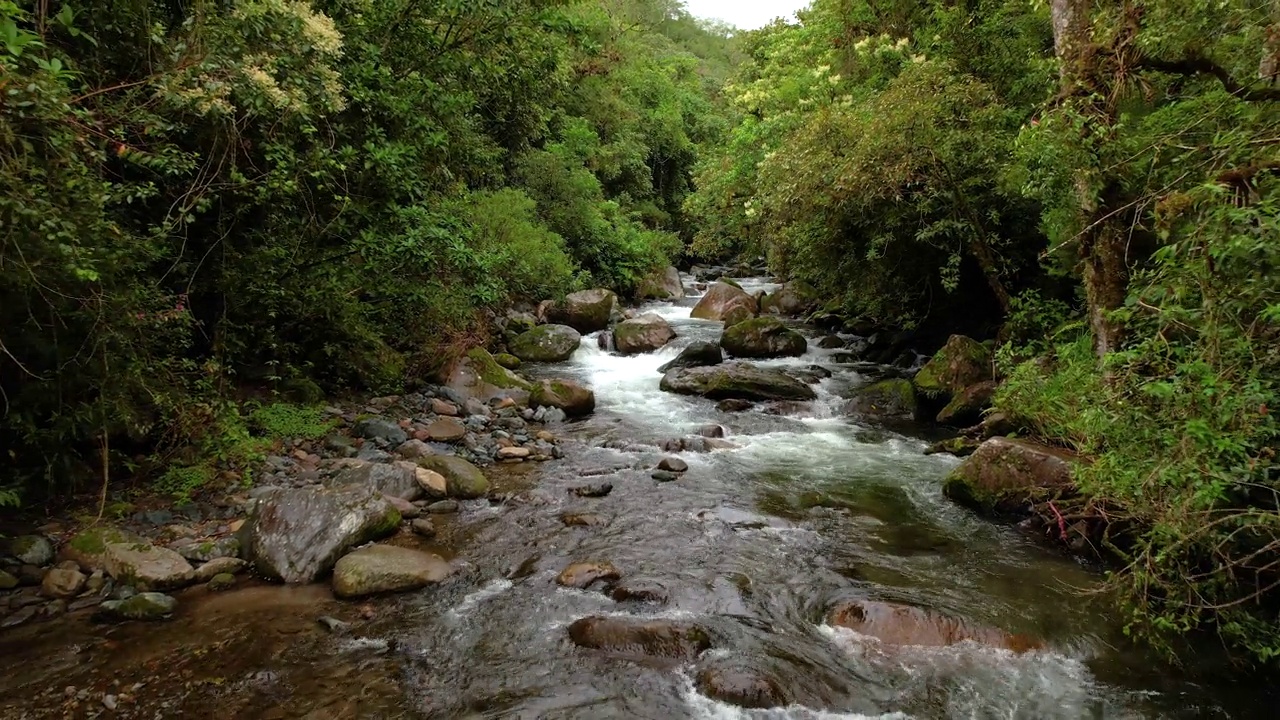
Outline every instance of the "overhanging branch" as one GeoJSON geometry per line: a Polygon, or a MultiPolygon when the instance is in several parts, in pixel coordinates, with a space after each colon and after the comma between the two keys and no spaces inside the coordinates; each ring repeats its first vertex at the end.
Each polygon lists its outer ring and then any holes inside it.
{"type": "Polygon", "coordinates": [[[1205,74],[1215,77],[1227,92],[1243,100],[1254,102],[1280,101],[1280,88],[1261,87],[1252,87],[1240,83],[1223,67],[1204,57],[1194,56],[1173,61],[1150,58],[1144,58],[1137,66],[1141,68],[1171,74],[1189,76],[1205,74]]]}

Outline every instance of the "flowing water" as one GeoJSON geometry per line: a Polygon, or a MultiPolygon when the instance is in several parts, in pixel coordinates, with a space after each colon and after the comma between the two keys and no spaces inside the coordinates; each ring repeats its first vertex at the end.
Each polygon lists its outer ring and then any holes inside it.
{"type": "MultiPolygon", "coordinates": [[[[659,392],[657,368],[693,340],[717,340],[721,324],[688,318],[695,298],[646,306],[672,323],[680,337],[658,353],[626,357],[607,353],[588,337],[570,362],[530,372],[576,378],[595,389],[598,405],[592,418],[563,427],[567,459],[521,470],[500,481],[513,497],[508,503],[469,505],[449,533],[459,571],[445,585],[383,601],[356,637],[331,637],[312,629],[290,643],[280,643],[279,620],[222,641],[243,643],[239,661],[217,669],[224,684],[202,694],[168,688],[180,717],[192,711],[180,698],[214,698],[230,717],[617,718],[1269,718],[1272,703],[1261,690],[1229,685],[1210,662],[1178,672],[1126,644],[1106,604],[1081,593],[1098,575],[1004,527],[984,521],[942,499],[939,481],[958,460],[923,454],[924,439],[861,425],[839,413],[843,395],[867,380],[867,368],[836,364],[826,349],[766,364],[827,367],[834,375],[817,385],[819,400],[777,415],[754,410],[721,414],[710,401],[659,392]],[[598,613],[688,619],[711,629],[715,648],[699,660],[740,661],[779,680],[790,706],[747,711],[710,699],[695,690],[696,667],[633,662],[575,648],[566,637],[568,623],[598,613]],[[946,648],[890,646],[823,622],[833,602],[864,597],[920,606],[1043,640],[1045,647],[1020,654],[966,642],[946,648]],[[658,581],[670,591],[667,605],[618,604],[600,591],[559,588],[553,579],[566,564],[578,560],[611,561],[628,577],[658,581]],[[663,439],[687,436],[706,424],[722,425],[735,448],[680,455],[691,467],[676,483],[650,479],[663,439]],[[566,528],[558,516],[581,510],[609,518],[604,526],[566,528]],[[574,486],[602,480],[615,487],[604,499],[578,498],[566,491],[574,486]]],[[[241,614],[221,623],[253,628],[257,615],[241,614]]],[[[182,632],[210,632],[218,623],[193,623],[182,632]]],[[[763,279],[747,279],[746,290],[772,289],[763,279]]],[[[335,612],[327,599],[308,610],[335,612]]]]}

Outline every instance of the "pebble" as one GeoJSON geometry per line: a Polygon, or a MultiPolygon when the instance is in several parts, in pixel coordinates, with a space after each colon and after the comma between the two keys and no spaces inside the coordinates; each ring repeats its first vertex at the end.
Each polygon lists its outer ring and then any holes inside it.
{"type": "Polygon", "coordinates": [[[415,519],[411,524],[411,529],[417,534],[423,537],[428,538],[434,537],[437,532],[431,520],[424,518],[415,519]]]}

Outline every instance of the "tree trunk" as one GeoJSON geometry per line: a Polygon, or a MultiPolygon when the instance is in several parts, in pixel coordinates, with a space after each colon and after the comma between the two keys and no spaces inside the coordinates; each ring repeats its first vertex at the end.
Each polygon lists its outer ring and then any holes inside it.
{"type": "Polygon", "coordinates": [[[1268,85],[1273,86],[1280,82],[1280,0],[1272,0],[1271,11],[1271,23],[1264,30],[1263,56],[1260,62],[1258,74],[1260,80],[1268,85]]]}

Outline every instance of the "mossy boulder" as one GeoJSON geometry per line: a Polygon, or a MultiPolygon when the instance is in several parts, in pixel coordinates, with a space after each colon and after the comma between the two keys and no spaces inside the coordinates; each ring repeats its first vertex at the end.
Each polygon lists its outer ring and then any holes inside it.
{"type": "Polygon", "coordinates": [[[988,347],[969,337],[957,334],[950,337],[945,345],[918,372],[913,381],[917,389],[926,396],[949,398],[975,384],[992,379],[992,355],[988,347]]]}
{"type": "Polygon", "coordinates": [[[567,325],[584,334],[606,329],[610,324],[618,319],[621,313],[617,295],[610,290],[597,288],[568,294],[563,300],[552,304],[546,311],[546,316],[549,322],[567,325]]]}
{"type": "Polygon", "coordinates": [[[910,381],[902,378],[890,378],[873,383],[857,390],[847,409],[853,414],[877,421],[908,421],[917,418],[918,404],[915,389],[910,381]]]}
{"type": "Polygon", "coordinates": [[[997,382],[988,380],[970,386],[955,394],[950,401],[938,414],[936,418],[937,422],[941,424],[963,427],[979,422],[982,418],[982,414],[991,406],[997,387],[997,382]]]}
{"type": "Polygon", "coordinates": [[[638,285],[637,297],[641,299],[656,299],[660,300],[675,299],[680,299],[685,296],[683,284],[678,270],[674,267],[668,266],[645,277],[638,285]]]}
{"type": "Polygon", "coordinates": [[[810,285],[803,281],[793,281],[785,284],[776,291],[762,298],[760,302],[760,313],[769,314],[797,317],[803,315],[811,311],[817,303],[817,291],[810,285]]]}
{"type": "Polygon", "coordinates": [[[710,286],[704,295],[691,311],[691,317],[699,319],[714,320],[723,320],[728,312],[736,308],[742,308],[752,316],[756,314],[758,307],[755,299],[740,288],[736,286],[723,281],[718,281],[710,286]]]}
{"type": "Polygon", "coordinates": [[[535,408],[542,407],[560,408],[568,417],[579,417],[587,415],[594,411],[596,401],[593,391],[575,382],[566,380],[543,380],[533,391],[530,397],[530,405],[535,408]]]}
{"type": "Polygon", "coordinates": [[[761,317],[744,321],[727,328],[720,339],[720,346],[732,356],[747,358],[771,358],[803,355],[807,348],[807,342],[803,336],[786,326],[776,318],[761,317]]]}
{"type": "Polygon", "coordinates": [[[663,347],[676,337],[676,333],[665,319],[655,314],[649,313],[621,322],[613,330],[614,347],[619,353],[628,354],[650,352],[663,347]]]}
{"type": "Polygon", "coordinates": [[[97,619],[107,621],[153,621],[165,619],[172,615],[177,607],[177,600],[167,595],[155,592],[143,592],[121,600],[110,600],[102,603],[95,614],[97,619]]]}
{"type": "Polygon", "coordinates": [[[351,548],[396,532],[401,520],[400,512],[379,492],[369,486],[348,485],[334,488],[321,487],[281,488],[269,491],[257,499],[239,534],[245,559],[264,577],[291,583],[311,582],[329,572],[340,557],[351,548]]]}
{"type": "Polygon", "coordinates": [[[662,390],[679,394],[697,395],[713,399],[771,400],[813,400],[817,395],[809,386],[777,370],[760,368],[744,363],[727,363],[713,366],[674,369],[665,374],[660,384],[662,390]]]}
{"type": "Polygon", "coordinates": [[[526,403],[533,384],[499,364],[489,352],[482,348],[474,348],[452,364],[443,375],[441,379],[446,386],[465,397],[472,397],[484,402],[497,398],[510,398],[520,404],[526,403]]]}
{"type": "Polygon", "coordinates": [[[522,361],[529,362],[559,362],[569,359],[578,348],[581,341],[581,334],[571,326],[551,324],[539,326],[517,336],[509,344],[510,352],[522,361]]]}
{"type": "Polygon", "coordinates": [[[516,370],[521,366],[522,362],[519,358],[514,355],[507,353],[498,353],[493,356],[496,363],[502,367],[509,370],[516,370]]]}
{"type": "Polygon", "coordinates": [[[1024,514],[1031,504],[1049,496],[1074,490],[1073,467],[1080,459],[1071,452],[1024,440],[996,437],[986,441],[947,476],[942,487],[945,496],[960,504],[989,515],[1024,514]]]}
{"type": "Polygon", "coordinates": [[[73,536],[59,552],[59,559],[74,561],[83,569],[90,572],[106,569],[106,553],[108,545],[114,543],[147,543],[145,539],[133,532],[110,526],[95,526],[87,529],[73,536]]]}
{"type": "Polygon", "coordinates": [[[727,329],[752,319],[756,316],[750,309],[742,305],[736,305],[727,310],[721,319],[723,323],[724,328],[727,329]]]}
{"type": "Polygon", "coordinates": [[[52,563],[55,558],[53,545],[46,537],[39,535],[23,535],[0,541],[0,555],[6,555],[14,558],[22,564],[43,567],[52,563]]]}
{"type": "Polygon", "coordinates": [[[408,548],[386,545],[371,545],[354,551],[343,557],[336,563],[332,579],[332,585],[335,596],[346,599],[357,598],[371,595],[416,590],[441,581],[448,577],[452,571],[450,564],[438,556],[408,548]]]}
{"type": "MultiPolygon", "coordinates": [[[[489,489],[489,482],[480,469],[465,459],[455,456],[432,455],[418,458],[416,462],[421,468],[436,473],[445,479],[446,496],[454,498],[471,499],[485,496],[489,489]]],[[[427,490],[428,494],[432,494],[432,490],[427,490]]]]}

